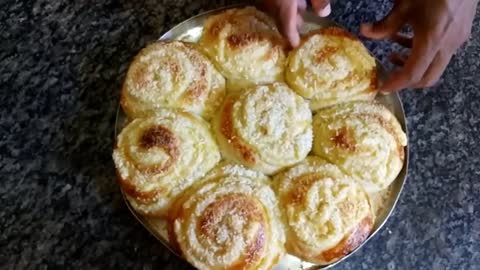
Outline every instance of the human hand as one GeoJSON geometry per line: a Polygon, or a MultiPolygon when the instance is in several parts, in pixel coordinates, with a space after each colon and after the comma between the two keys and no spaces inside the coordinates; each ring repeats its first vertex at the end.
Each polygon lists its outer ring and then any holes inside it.
{"type": "Polygon", "coordinates": [[[381,91],[394,91],[409,87],[420,88],[432,86],[439,80],[456,50],[469,38],[478,0],[395,0],[394,7],[386,17],[380,21],[372,24],[361,24],[361,34],[369,38],[378,39],[389,38],[403,46],[411,49],[409,55],[402,55],[398,53],[392,54],[390,58],[393,63],[402,66],[400,70],[393,72],[388,80],[382,87],[381,91]],[[413,38],[399,33],[402,27],[407,24],[411,26],[414,33],[413,38]]]}
{"type": "MultiPolygon", "coordinates": [[[[275,18],[282,34],[287,38],[291,46],[294,47],[298,46],[300,42],[300,38],[298,30],[303,23],[302,15],[306,8],[306,0],[264,0],[261,5],[263,9],[275,18]]],[[[318,16],[325,17],[329,15],[331,11],[330,0],[311,0],[313,9],[318,16]]]]}

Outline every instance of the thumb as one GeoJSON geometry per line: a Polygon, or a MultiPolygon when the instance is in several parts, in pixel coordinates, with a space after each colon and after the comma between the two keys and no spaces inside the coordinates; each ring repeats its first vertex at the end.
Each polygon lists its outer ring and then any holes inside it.
{"type": "Polygon", "coordinates": [[[331,8],[330,1],[328,0],[311,0],[312,6],[314,10],[315,14],[316,14],[321,17],[325,17],[329,15],[331,12],[331,8]]]}
{"type": "Polygon", "coordinates": [[[381,20],[372,24],[370,23],[366,23],[362,24],[360,30],[361,34],[368,38],[377,39],[382,39],[392,35],[398,32],[405,23],[406,21],[406,14],[405,10],[402,5],[396,4],[389,13],[388,15],[381,20]]]}

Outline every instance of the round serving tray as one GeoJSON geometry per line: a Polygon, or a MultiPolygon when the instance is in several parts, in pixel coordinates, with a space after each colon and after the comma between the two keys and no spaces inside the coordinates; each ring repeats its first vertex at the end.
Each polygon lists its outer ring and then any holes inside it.
{"type": "MultiPolygon", "coordinates": [[[[407,175],[409,157],[408,144],[405,148],[405,160],[403,168],[398,176],[388,189],[376,194],[371,194],[372,201],[377,215],[373,231],[366,241],[361,244],[358,248],[335,263],[325,266],[316,265],[302,260],[292,255],[286,255],[272,270],[303,270],[328,269],[339,264],[357,251],[371,239],[383,226],[393,211],[402,191],[407,175]]],[[[244,6],[242,5],[233,5],[205,12],[184,21],[177,25],[161,36],[159,40],[179,40],[191,42],[197,42],[201,35],[203,30],[203,24],[206,18],[230,8],[236,8],[244,6]]],[[[178,255],[169,246],[165,220],[157,218],[148,217],[137,214],[123,195],[126,204],[133,215],[143,226],[174,254],[178,255]]],[[[396,117],[399,121],[404,131],[408,134],[405,116],[402,104],[400,98],[397,93],[391,93],[387,95],[378,95],[376,100],[386,106],[396,117]]],[[[304,16],[304,24],[300,32],[305,33],[314,29],[330,26],[343,27],[328,18],[322,18],[315,16],[313,12],[307,11],[304,16]]],[[[118,108],[115,126],[115,138],[128,121],[120,105],[118,108]]],[[[380,82],[386,79],[386,72],[381,63],[377,60],[377,66],[380,82]]]]}

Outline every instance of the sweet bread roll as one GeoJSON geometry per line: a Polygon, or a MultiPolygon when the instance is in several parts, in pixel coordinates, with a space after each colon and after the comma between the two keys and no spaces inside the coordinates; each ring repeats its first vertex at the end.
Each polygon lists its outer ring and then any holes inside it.
{"type": "Polygon", "coordinates": [[[240,9],[230,9],[219,14],[208,18],[204,24],[204,28],[200,43],[210,57],[216,64],[219,69],[226,78],[229,89],[238,89],[258,84],[271,83],[275,81],[283,81],[283,74],[286,62],[286,42],[280,34],[273,20],[265,14],[252,7],[248,7],[240,9]]]}
{"type": "Polygon", "coordinates": [[[225,80],[210,61],[196,49],[197,44],[185,43],[178,41],[165,42],[161,41],[150,45],[140,51],[130,66],[122,89],[121,102],[122,107],[130,118],[144,117],[151,115],[160,108],[176,108],[184,110],[209,118],[218,108],[222,101],[225,94],[225,80]]]}
{"type": "Polygon", "coordinates": [[[313,121],[314,131],[314,141],[313,152],[337,165],[360,182],[368,192],[375,192],[387,188],[396,178],[403,166],[405,156],[404,149],[407,143],[407,138],[399,123],[392,113],[381,104],[369,102],[354,102],[343,104],[319,111],[315,116],[313,121]]]}
{"type": "Polygon", "coordinates": [[[284,254],[285,235],[277,199],[274,192],[270,186],[269,179],[260,173],[246,169],[243,166],[223,163],[201,180],[185,191],[173,205],[168,217],[168,231],[171,244],[180,251],[187,261],[200,270],[241,269],[247,270],[266,269],[271,269],[284,254]]]}
{"type": "Polygon", "coordinates": [[[310,100],[310,106],[313,111],[343,102],[358,100],[373,100],[377,92],[377,75],[375,59],[369,53],[358,38],[346,31],[335,27],[330,27],[312,31],[302,38],[301,45],[293,50],[290,54],[286,71],[286,82],[300,95],[310,100]]]}
{"type": "Polygon", "coordinates": [[[352,179],[342,172],[337,166],[317,157],[307,157],[307,159],[276,176],[274,180],[282,211],[286,220],[287,242],[286,246],[288,252],[308,261],[324,265],[335,262],[355,249],[366,239],[372,230],[375,217],[366,192],[352,179]]]}
{"type": "Polygon", "coordinates": [[[177,195],[215,166],[221,158],[218,148],[210,132],[208,124],[200,118],[189,113],[164,109],[156,115],[149,118],[137,118],[127,125],[118,136],[117,143],[113,156],[119,179],[120,184],[128,199],[135,210],[142,214],[154,216],[165,216],[170,205],[177,195]]]}
{"type": "Polygon", "coordinates": [[[301,97],[297,95],[283,83],[257,86],[249,89],[242,93],[236,93],[227,97],[220,111],[214,119],[213,126],[222,154],[226,158],[267,174],[272,174],[284,167],[298,162],[305,158],[311,149],[312,143],[312,117],[306,101],[301,97]]]}

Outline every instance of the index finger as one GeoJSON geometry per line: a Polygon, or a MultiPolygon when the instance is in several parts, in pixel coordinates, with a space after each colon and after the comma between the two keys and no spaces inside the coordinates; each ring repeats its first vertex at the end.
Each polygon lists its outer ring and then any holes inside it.
{"type": "Polygon", "coordinates": [[[421,39],[414,36],[413,42],[413,46],[410,54],[402,69],[392,74],[382,87],[381,91],[387,92],[400,90],[414,85],[418,83],[426,72],[438,50],[438,46],[432,41],[421,39]]]}
{"type": "Polygon", "coordinates": [[[297,6],[296,1],[291,1],[287,7],[281,9],[279,13],[279,18],[281,29],[282,34],[287,38],[291,46],[294,47],[298,46],[300,42],[300,38],[297,27],[297,6]]]}

